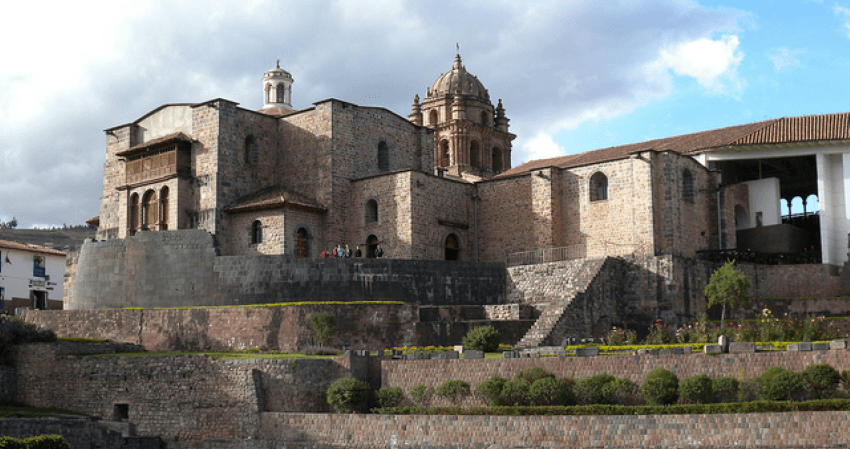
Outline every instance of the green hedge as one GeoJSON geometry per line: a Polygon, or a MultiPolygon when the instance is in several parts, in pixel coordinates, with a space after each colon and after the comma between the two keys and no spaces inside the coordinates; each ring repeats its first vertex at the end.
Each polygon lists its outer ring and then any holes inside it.
{"type": "Polygon", "coordinates": [[[70,449],[70,446],[61,435],[43,435],[22,439],[18,439],[6,436],[0,437],[0,449],[70,449]]]}
{"type": "Polygon", "coordinates": [[[516,406],[512,407],[502,406],[480,407],[401,407],[373,409],[372,413],[385,414],[433,415],[511,415],[516,416],[539,415],[651,415],[759,413],[830,411],[850,411],[850,399],[833,399],[802,402],[776,402],[762,401],[742,403],[702,404],[677,404],[666,406],[585,405],[575,406],[516,406]]]}

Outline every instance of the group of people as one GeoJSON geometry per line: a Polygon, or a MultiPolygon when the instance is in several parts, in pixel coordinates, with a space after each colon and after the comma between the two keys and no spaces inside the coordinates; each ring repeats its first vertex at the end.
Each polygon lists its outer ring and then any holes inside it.
{"type": "MultiPolygon", "coordinates": [[[[353,252],[349,247],[349,245],[338,245],[330,251],[322,251],[320,255],[323,258],[335,257],[342,258],[362,258],[364,255],[361,249],[361,245],[357,245],[356,249],[353,252]]],[[[376,245],[374,252],[374,257],[379,258],[383,256],[383,252],[380,245],[376,245]]]]}

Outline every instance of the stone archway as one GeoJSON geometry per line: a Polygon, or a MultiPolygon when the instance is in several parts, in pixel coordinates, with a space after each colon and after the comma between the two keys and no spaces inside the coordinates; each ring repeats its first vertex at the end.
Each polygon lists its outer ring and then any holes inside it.
{"type": "Polygon", "coordinates": [[[445,260],[453,260],[455,261],[460,260],[460,243],[458,237],[454,234],[450,234],[446,237],[445,244],[445,260]]]}

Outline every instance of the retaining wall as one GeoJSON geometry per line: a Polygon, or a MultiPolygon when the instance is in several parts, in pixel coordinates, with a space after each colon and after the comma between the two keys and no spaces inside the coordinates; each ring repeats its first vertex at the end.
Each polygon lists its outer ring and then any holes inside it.
{"type": "Polygon", "coordinates": [[[304,301],[398,300],[426,305],[500,304],[504,302],[505,269],[503,264],[450,261],[382,259],[295,258],[290,255],[217,256],[213,236],[202,230],[177,230],[160,232],[144,232],[131,237],[83,244],[78,259],[69,259],[65,309],[76,309],[142,307],[146,308],[246,304],[304,301]]]}
{"type": "Polygon", "coordinates": [[[300,449],[338,448],[363,449],[408,448],[412,449],[487,448],[511,449],[530,448],[588,448],[625,449],[649,447],[706,449],[757,448],[844,448],[850,436],[846,412],[808,412],[800,413],[696,415],[630,416],[407,416],[308,414],[290,414],[268,413],[262,415],[261,440],[274,441],[277,447],[296,447],[300,449]]]}

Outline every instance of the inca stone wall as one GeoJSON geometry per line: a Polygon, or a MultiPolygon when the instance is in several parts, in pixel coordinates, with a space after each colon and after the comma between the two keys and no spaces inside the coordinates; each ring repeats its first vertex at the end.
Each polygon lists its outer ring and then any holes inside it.
{"type": "Polygon", "coordinates": [[[807,412],[802,413],[634,416],[496,416],[382,415],[290,414],[271,413],[263,416],[262,439],[282,446],[309,449],[340,447],[355,449],[380,449],[398,447],[417,449],[484,448],[528,449],[549,448],[599,448],[626,449],[648,447],[712,449],[727,449],[743,447],[774,448],[842,448],[850,433],[846,424],[846,412],[807,412]]]}
{"type": "Polygon", "coordinates": [[[396,300],[428,305],[504,304],[505,271],[502,263],[451,262],[428,260],[369,259],[297,259],[289,255],[216,256],[212,235],[200,230],[180,230],[165,232],[145,232],[125,239],[86,243],[82,247],[76,271],[65,299],[65,309],[144,307],[148,308],[211,305],[252,304],[300,301],[396,300]]]}

